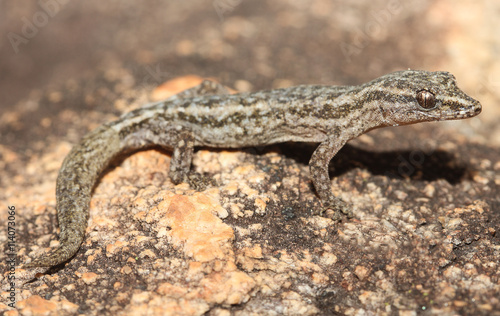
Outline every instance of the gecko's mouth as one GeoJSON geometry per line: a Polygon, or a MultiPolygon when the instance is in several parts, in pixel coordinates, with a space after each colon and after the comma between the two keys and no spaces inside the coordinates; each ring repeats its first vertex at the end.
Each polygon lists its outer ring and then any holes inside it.
{"type": "Polygon", "coordinates": [[[451,116],[456,119],[461,119],[466,118],[473,117],[481,113],[482,109],[482,108],[479,102],[476,101],[472,107],[466,110],[458,111],[454,113],[450,113],[450,117],[451,116]]]}
{"type": "Polygon", "coordinates": [[[474,101],[472,106],[466,109],[462,110],[453,110],[443,111],[439,116],[439,120],[444,120],[463,119],[472,117],[476,116],[481,113],[482,109],[481,105],[478,101],[474,101]]]}

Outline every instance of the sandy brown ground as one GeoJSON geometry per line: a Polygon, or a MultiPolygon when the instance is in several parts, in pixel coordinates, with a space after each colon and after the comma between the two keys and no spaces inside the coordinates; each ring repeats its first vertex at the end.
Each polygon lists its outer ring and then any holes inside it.
{"type": "Polygon", "coordinates": [[[0,2],[0,158],[1,242],[5,245],[0,255],[1,285],[0,311],[8,315],[102,315],[412,315],[421,314],[460,315],[500,315],[500,124],[500,76],[498,3],[494,1],[324,1],[255,1],[233,0],[195,1],[50,1],[40,2],[0,2]],[[194,169],[214,176],[221,186],[197,193],[184,184],[173,186],[167,175],[170,153],[156,148],[117,159],[103,175],[93,194],[86,240],[73,260],[15,290],[15,309],[9,308],[8,259],[8,207],[15,206],[15,251],[19,264],[35,258],[58,245],[54,190],[58,167],[71,148],[89,130],[151,100],[156,87],[170,79],[192,74],[213,78],[242,92],[300,84],[358,84],[395,70],[408,69],[447,70],[455,74],[460,86],[484,105],[480,117],[458,122],[425,124],[374,131],[350,143],[332,162],[332,191],[355,207],[356,217],[337,223],[313,213],[321,207],[311,184],[306,163],[315,147],[295,143],[230,151],[202,148],[195,154],[194,169]]]}

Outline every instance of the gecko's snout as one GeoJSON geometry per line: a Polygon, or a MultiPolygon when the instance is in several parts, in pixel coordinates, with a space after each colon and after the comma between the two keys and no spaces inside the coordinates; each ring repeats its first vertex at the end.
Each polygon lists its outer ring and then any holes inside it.
{"type": "MultiPolygon", "coordinates": [[[[479,101],[472,99],[472,105],[462,117],[462,115],[458,115],[458,118],[467,118],[476,116],[481,113],[482,109],[482,107],[479,101]]],[[[463,113],[458,113],[461,114],[463,113]]]]}
{"type": "Polygon", "coordinates": [[[473,116],[475,116],[481,113],[482,111],[482,107],[479,101],[475,100],[473,108],[473,116]]]}

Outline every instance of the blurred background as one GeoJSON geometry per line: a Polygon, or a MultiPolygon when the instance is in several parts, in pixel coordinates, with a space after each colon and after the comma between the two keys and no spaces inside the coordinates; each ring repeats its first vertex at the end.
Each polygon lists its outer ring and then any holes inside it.
{"type": "Polygon", "coordinates": [[[79,85],[90,85],[95,89],[98,75],[113,73],[126,77],[131,88],[152,89],[167,80],[189,74],[211,77],[239,90],[258,90],[298,84],[358,84],[395,70],[407,69],[446,70],[456,75],[460,87],[483,103],[483,114],[477,119],[461,122],[469,135],[484,136],[479,140],[500,146],[500,127],[497,123],[500,111],[500,36],[500,2],[492,0],[473,1],[377,0],[373,1],[281,0],[217,0],[165,1],[95,0],[81,1],[59,0],[19,1],[2,0],[0,6],[0,132],[6,142],[11,143],[30,126],[39,124],[43,118],[69,107],[79,110],[84,104],[68,104],[47,108],[39,104],[25,103],[30,96],[60,88],[69,82],[79,85]]]}

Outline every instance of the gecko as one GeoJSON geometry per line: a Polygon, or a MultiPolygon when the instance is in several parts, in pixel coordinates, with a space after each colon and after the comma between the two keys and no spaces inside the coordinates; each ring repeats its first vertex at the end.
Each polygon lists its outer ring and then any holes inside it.
{"type": "Polygon", "coordinates": [[[156,145],[167,148],[172,151],[168,175],[174,184],[186,182],[196,189],[202,190],[204,186],[203,176],[190,171],[195,147],[234,148],[257,146],[286,142],[310,142],[319,144],[313,153],[309,162],[310,176],[323,208],[333,210],[335,219],[339,221],[343,216],[352,217],[353,213],[348,205],[333,194],[328,169],[330,161],[347,141],[376,128],[412,124],[420,122],[463,119],[478,115],[481,111],[481,104],[458,88],[455,77],[450,73],[442,71],[433,72],[418,70],[408,70],[390,73],[364,84],[349,86],[306,85],[249,93],[230,94],[225,87],[213,81],[203,81],[200,85],[184,91],[166,100],[150,104],[125,114],[116,121],[104,124],[83,137],[80,143],[73,147],[62,163],[56,183],[56,207],[60,231],[58,248],[47,256],[35,259],[23,268],[49,267],[64,263],[73,257],[83,242],[88,221],[92,189],[109,162],[117,155],[156,145]]]}

